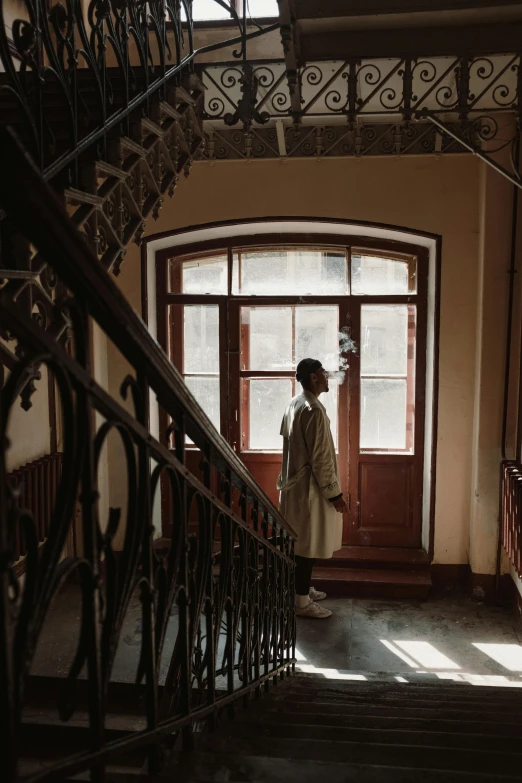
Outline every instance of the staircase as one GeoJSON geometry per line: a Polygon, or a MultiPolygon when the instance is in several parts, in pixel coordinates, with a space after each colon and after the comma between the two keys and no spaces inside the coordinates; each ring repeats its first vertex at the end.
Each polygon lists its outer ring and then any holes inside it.
{"type": "MultiPolygon", "coordinates": [[[[72,187],[62,173],[53,178],[53,185],[64,200],[69,215],[106,270],[118,274],[130,241],[140,242],[148,216],[158,218],[165,196],[172,197],[181,174],[188,175],[193,160],[200,155],[204,147],[204,136],[200,117],[204,87],[196,74],[186,73],[148,100],[145,116],[139,109],[129,114],[125,121],[108,131],[100,145],[88,147],[74,163],[75,174],[72,187]]],[[[67,154],[70,143],[69,123],[71,108],[66,104],[57,84],[51,81],[42,87],[42,100],[46,108],[46,121],[54,157],[67,154]]],[[[77,87],[81,109],[79,126],[77,130],[78,140],[103,125],[104,119],[96,85],[89,70],[80,70],[77,75],[77,87]]],[[[4,74],[0,74],[0,126],[7,122],[34,155],[34,151],[23,114],[13,94],[7,90],[8,82],[4,74]]],[[[121,73],[118,68],[106,68],[105,77],[111,89],[111,108],[113,112],[125,107],[129,100],[121,73]]],[[[147,79],[143,69],[133,68],[134,92],[138,95],[146,89],[147,79]]]]}
{"type": "Polygon", "coordinates": [[[433,783],[443,781],[504,781],[521,779],[522,697],[518,688],[487,687],[441,682],[426,677],[405,684],[388,677],[349,682],[329,681],[314,675],[300,674],[278,684],[269,694],[239,713],[234,721],[224,722],[214,734],[204,730],[193,755],[177,755],[162,777],[163,781],[175,779],[188,783],[223,783],[227,781],[285,783],[295,780],[304,783],[326,780],[330,783],[433,783]]]}

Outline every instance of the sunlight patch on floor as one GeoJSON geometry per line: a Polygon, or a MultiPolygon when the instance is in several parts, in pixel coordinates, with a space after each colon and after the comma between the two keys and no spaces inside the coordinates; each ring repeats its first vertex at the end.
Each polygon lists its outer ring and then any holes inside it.
{"type": "Polygon", "coordinates": [[[480,643],[474,643],[472,645],[510,671],[515,672],[522,672],[522,646],[515,644],[502,644],[480,643]]]}

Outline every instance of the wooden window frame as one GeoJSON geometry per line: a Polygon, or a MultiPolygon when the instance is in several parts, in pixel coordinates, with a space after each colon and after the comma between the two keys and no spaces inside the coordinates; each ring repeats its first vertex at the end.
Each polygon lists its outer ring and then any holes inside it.
{"type": "MultiPolygon", "coordinates": [[[[182,337],[176,346],[174,334],[183,335],[182,325],[178,322],[178,328],[174,329],[169,317],[170,306],[188,304],[216,304],[220,306],[220,367],[221,433],[238,452],[243,451],[241,398],[241,386],[244,375],[240,365],[241,350],[240,313],[241,306],[315,305],[332,305],[340,299],[346,300],[350,314],[364,304],[405,304],[417,306],[416,347],[426,344],[426,333],[428,258],[426,248],[414,245],[399,246],[396,242],[371,238],[302,233],[297,235],[265,234],[261,243],[259,235],[250,241],[245,237],[228,237],[161,250],[156,253],[158,339],[161,345],[174,360],[174,364],[182,374],[182,337]],[[416,261],[416,292],[404,294],[348,294],[344,296],[253,296],[232,294],[234,253],[263,251],[285,248],[346,251],[347,265],[347,286],[351,292],[351,258],[353,250],[365,255],[381,256],[407,262],[416,261]],[[181,294],[181,271],[183,262],[227,254],[228,270],[227,294],[181,294]]],[[[425,356],[416,374],[413,391],[418,410],[420,401],[424,404],[425,390],[419,386],[419,377],[425,377],[425,356]]],[[[269,377],[294,377],[294,372],[268,372],[269,377]]],[[[345,308],[339,307],[339,328],[347,320],[345,308]]],[[[412,420],[413,413],[410,409],[410,390],[408,390],[408,419],[412,420]]],[[[419,439],[412,434],[415,454],[419,439]]],[[[160,418],[163,433],[169,424],[160,418]]],[[[408,452],[389,451],[400,456],[408,452]]],[[[371,455],[374,450],[365,450],[365,454],[371,455]]],[[[259,455],[272,452],[254,451],[259,455]]],[[[341,449],[341,433],[337,447],[341,449]]],[[[256,371],[255,375],[261,377],[262,373],[256,371]]],[[[180,320],[182,310],[178,308],[180,320]]]]}

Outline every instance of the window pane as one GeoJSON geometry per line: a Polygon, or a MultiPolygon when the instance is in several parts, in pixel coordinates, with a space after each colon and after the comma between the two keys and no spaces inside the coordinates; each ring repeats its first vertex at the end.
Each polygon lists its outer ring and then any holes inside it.
{"type": "Polygon", "coordinates": [[[277,249],[251,252],[243,251],[234,253],[233,264],[233,293],[245,295],[343,295],[347,293],[347,267],[345,252],[316,249],[295,249],[277,249]]]}
{"type": "Polygon", "coordinates": [[[322,404],[326,408],[327,414],[330,420],[332,434],[336,450],[338,449],[338,381],[334,379],[329,379],[329,392],[322,394],[319,399],[322,404]]]}
{"type": "Polygon", "coordinates": [[[297,306],[295,314],[295,328],[296,332],[295,359],[296,365],[303,358],[309,357],[319,359],[325,368],[335,371],[339,370],[339,318],[337,306],[317,306],[313,307],[297,306]]]}
{"type": "Polygon", "coordinates": [[[204,20],[212,20],[227,19],[231,18],[230,13],[228,12],[214,0],[193,0],[193,21],[204,20]]]}
{"type": "Polygon", "coordinates": [[[361,381],[361,418],[360,445],[361,449],[378,449],[404,451],[406,447],[406,420],[407,384],[405,379],[363,379],[361,381]]]}
{"type": "Polygon", "coordinates": [[[249,393],[249,439],[248,448],[254,450],[282,450],[282,439],[280,433],[280,428],[283,415],[287,405],[292,397],[292,381],[288,379],[253,379],[244,381],[243,392],[249,393]]]}
{"type": "Polygon", "coordinates": [[[353,250],[351,259],[352,291],[353,295],[378,294],[399,294],[416,293],[416,263],[414,259],[404,261],[400,260],[366,255],[353,250]]]}
{"type": "Polygon", "coordinates": [[[182,267],[182,283],[181,292],[188,294],[213,294],[226,295],[228,291],[228,279],[227,270],[228,268],[227,255],[204,259],[197,259],[183,262],[182,267]]]}
{"type": "Polygon", "coordinates": [[[248,370],[291,370],[293,366],[292,357],[292,307],[254,307],[241,309],[242,330],[243,336],[248,328],[247,338],[242,341],[242,368],[248,370]]]}
{"type": "Polygon", "coordinates": [[[277,0],[247,0],[248,3],[247,8],[249,15],[254,18],[258,17],[274,17],[279,15],[278,5],[277,0]]]}
{"type": "Polygon", "coordinates": [[[215,305],[190,305],[184,307],[184,346],[183,373],[219,373],[219,307],[215,305]]]}
{"type": "Polygon", "coordinates": [[[408,332],[409,312],[413,311],[412,317],[416,308],[406,305],[363,305],[361,309],[361,375],[406,375],[408,362],[408,332]]]}
{"type": "Polygon", "coordinates": [[[185,383],[214,425],[218,432],[220,431],[220,405],[219,382],[219,377],[208,377],[186,376],[185,383]]]}

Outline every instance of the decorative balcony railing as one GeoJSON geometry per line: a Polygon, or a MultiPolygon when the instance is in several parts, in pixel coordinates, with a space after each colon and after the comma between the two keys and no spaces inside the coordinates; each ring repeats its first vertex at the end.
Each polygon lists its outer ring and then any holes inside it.
{"type": "Polygon", "coordinates": [[[463,152],[459,138],[479,147],[487,141],[489,151],[502,148],[514,139],[522,110],[521,54],[500,54],[489,57],[450,57],[369,59],[353,59],[308,63],[299,70],[293,82],[289,82],[285,61],[267,61],[246,64],[229,63],[195,67],[205,89],[203,121],[207,139],[205,156],[212,159],[256,157],[284,157],[418,154],[463,152]],[[429,118],[437,118],[454,131],[458,138],[443,133],[429,118]],[[499,120],[502,113],[515,116],[511,133],[499,120]],[[293,95],[298,92],[300,110],[296,111],[293,95]],[[248,96],[252,104],[245,116],[248,96]],[[245,92],[245,80],[250,90],[245,92]]]}
{"type": "Polygon", "coordinates": [[[0,292],[0,326],[9,351],[20,358],[2,384],[0,403],[1,474],[0,496],[0,756],[5,780],[48,781],[91,770],[92,780],[102,780],[104,767],[115,759],[144,750],[152,774],[159,770],[164,739],[179,731],[188,744],[193,724],[216,714],[292,669],[295,649],[293,533],[189,393],[184,382],[107,273],[96,260],[56,198],[24,156],[10,133],[3,132],[0,139],[0,205],[8,215],[11,234],[3,237],[4,260],[12,260],[15,271],[3,270],[0,292]],[[54,376],[61,408],[63,466],[45,543],[38,549],[38,534],[30,507],[21,507],[6,477],[5,459],[9,444],[9,416],[29,375],[36,390],[41,366],[54,376]],[[81,622],[74,655],[66,677],[53,683],[54,704],[65,726],[76,718],[82,693],[86,715],[73,725],[85,729],[84,743],[79,749],[59,742],[60,758],[37,768],[25,766],[28,749],[24,707],[48,614],[70,578],[79,585],[81,622]],[[113,737],[108,723],[111,677],[127,611],[138,605],[141,622],[136,681],[128,686],[142,693],[143,712],[139,726],[113,737]],[[121,386],[121,398],[112,396],[96,382],[89,359],[89,328],[93,319],[132,368],[121,386]],[[118,508],[110,508],[104,519],[102,490],[98,485],[101,456],[109,437],[118,437],[124,450],[120,473],[128,494],[125,519],[118,508]],[[170,490],[172,538],[161,551],[155,546],[153,509],[161,488],[170,490]],[[149,393],[166,416],[175,446],[171,451],[149,425],[149,393]],[[26,571],[23,583],[15,576],[13,558],[20,530],[26,547],[26,571]],[[187,435],[201,451],[200,477],[190,472],[184,457],[187,435]],[[63,559],[64,543],[74,524],[80,554],[63,559]],[[64,328],[53,328],[47,317],[62,312],[64,328]],[[29,304],[20,295],[29,287],[33,289],[29,304]],[[38,281],[44,277],[55,284],[45,290],[38,281]],[[19,275],[22,265],[36,274],[19,275]]]}

